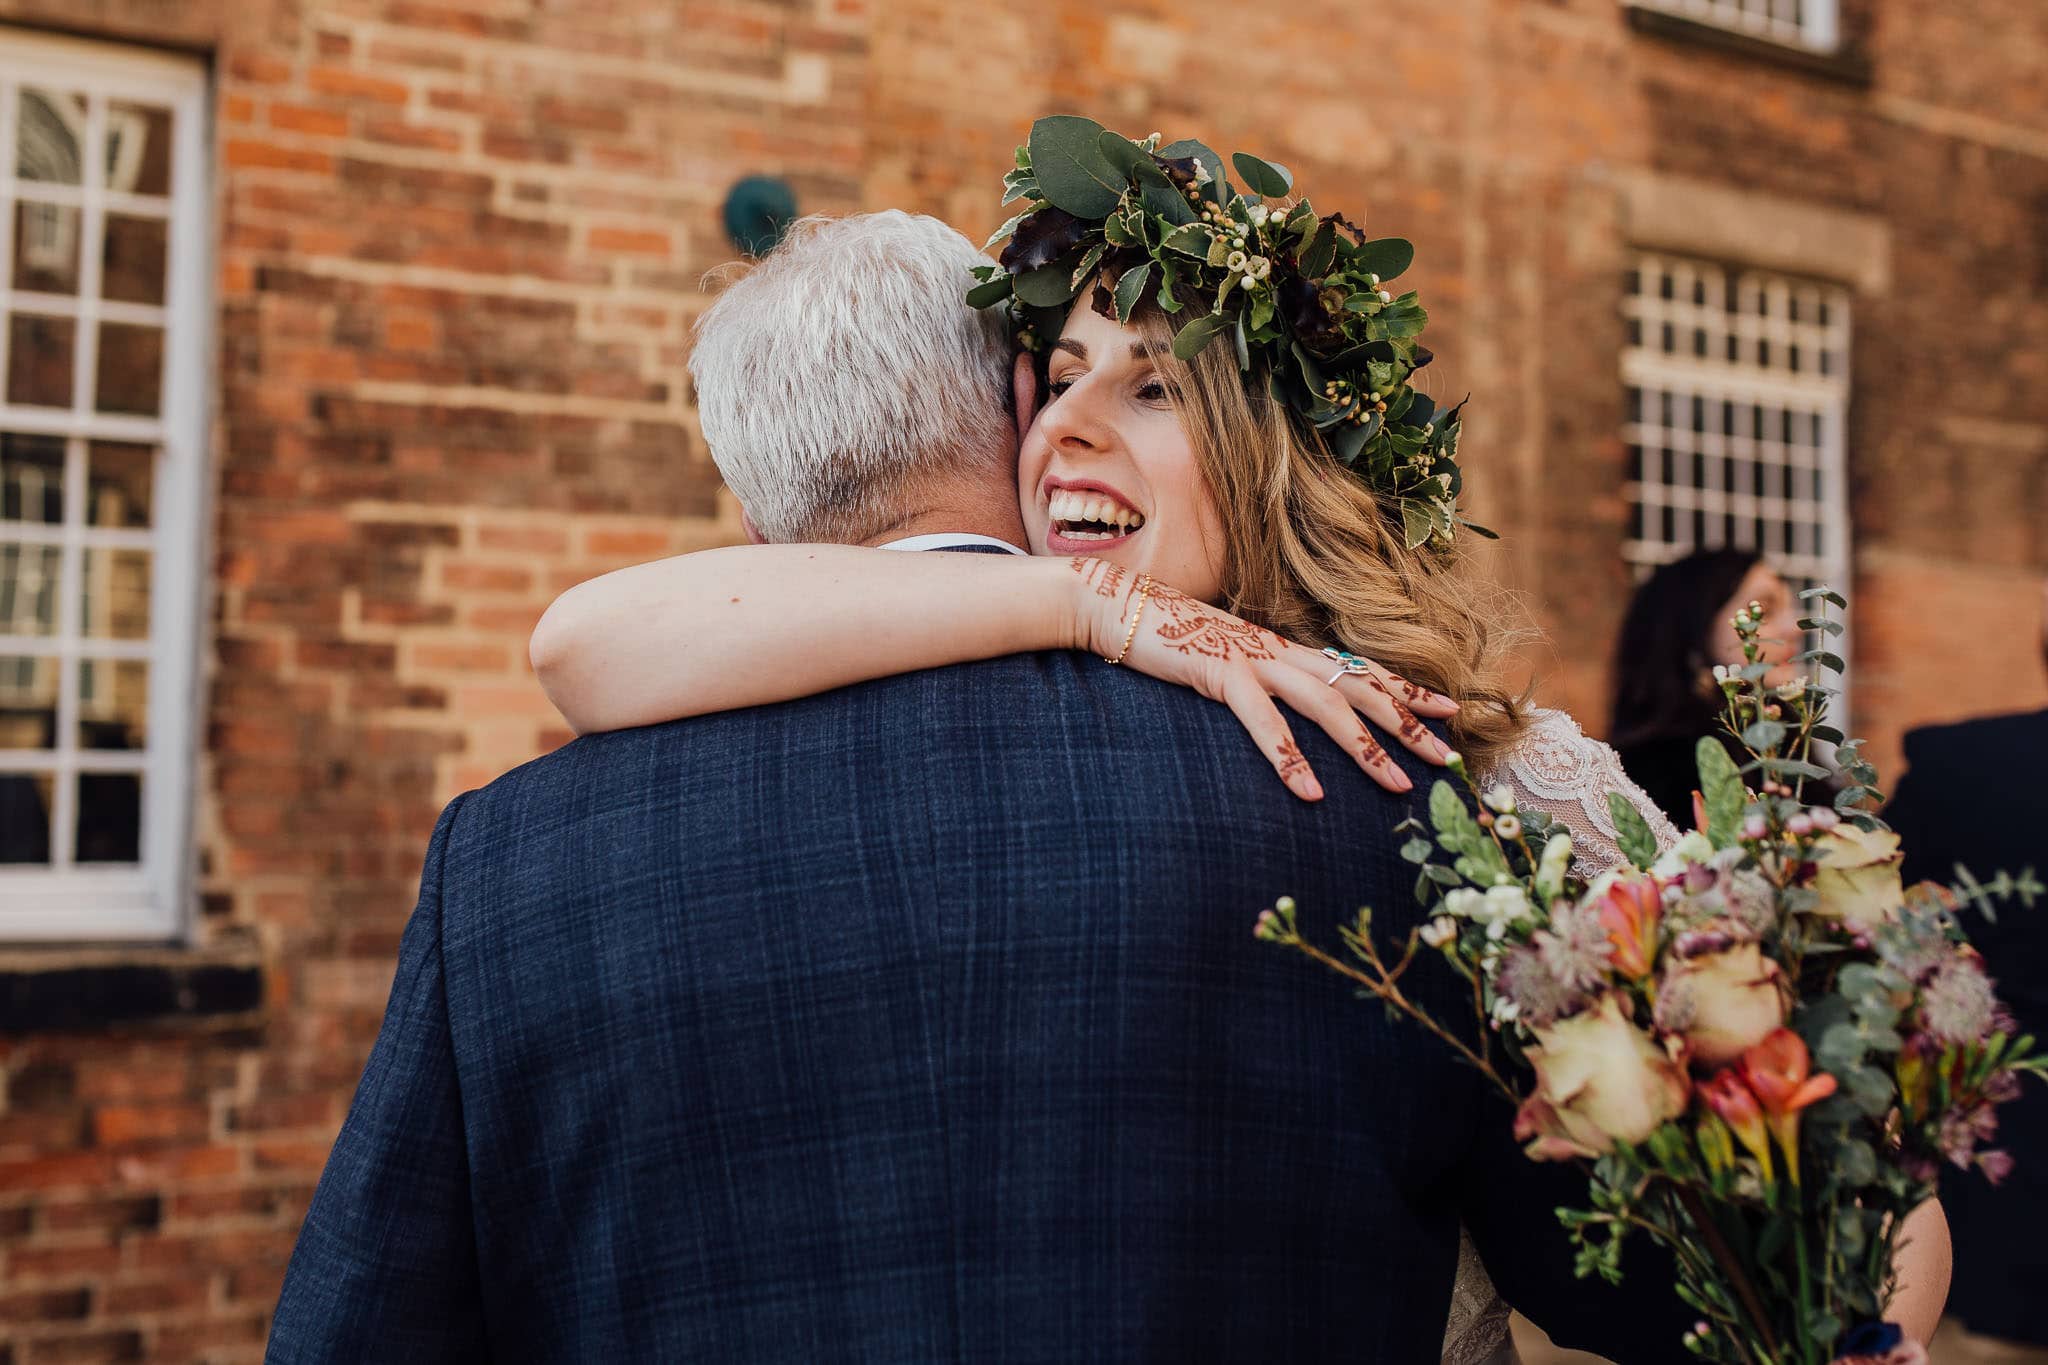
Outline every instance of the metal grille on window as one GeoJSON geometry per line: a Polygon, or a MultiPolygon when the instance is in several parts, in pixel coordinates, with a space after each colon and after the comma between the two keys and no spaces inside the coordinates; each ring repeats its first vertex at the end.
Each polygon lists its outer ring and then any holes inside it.
{"type": "Polygon", "coordinates": [[[0,47],[0,938],[163,937],[175,932],[190,793],[189,749],[204,391],[203,69],[197,61],[129,48],[6,31],[0,47]]]}
{"type": "Polygon", "coordinates": [[[1834,51],[1838,43],[1837,0],[1626,0],[1638,8],[1657,10],[1782,44],[1824,52],[1834,51]]]}
{"type": "Polygon", "coordinates": [[[1624,555],[1644,569],[1702,550],[1729,548],[1759,552],[1797,589],[1824,583],[1846,591],[1850,570],[1843,447],[1849,387],[1850,316],[1847,291],[1837,286],[1661,254],[1642,253],[1626,277],[1623,303],[1627,343],[1623,355],[1629,519],[1624,555]]]}

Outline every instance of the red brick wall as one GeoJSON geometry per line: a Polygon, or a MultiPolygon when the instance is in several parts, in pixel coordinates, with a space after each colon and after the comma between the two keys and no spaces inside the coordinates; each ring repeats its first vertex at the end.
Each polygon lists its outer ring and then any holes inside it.
{"type": "Polygon", "coordinates": [[[207,52],[215,73],[220,361],[197,921],[202,946],[259,954],[269,982],[261,1013],[204,1027],[0,1039],[0,1360],[255,1360],[285,1255],[378,1023],[424,842],[440,803],[564,738],[523,665],[526,632],[554,592],[609,567],[731,538],[738,528],[694,430],[683,361],[701,273],[727,257],[717,209],[741,174],[783,175],[811,211],[902,205],[944,215],[977,236],[998,221],[993,179],[1034,114],[1062,108],[1268,154],[1293,166],[1319,202],[1418,240],[1442,391],[1475,391],[1468,451],[1480,516],[1511,534],[1501,561],[1555,632],[1550,695],[1597,719],[1622,595],[1617,298],[1627,241],[1617,184],[1645,170],[1852,211],[1887,226],[1894,260],[1891,290],[1858,296],[1852,459],[1858,551],[1858,722],[1889,756],[1907,722],[2048,700],[2031,636],[2048,503],[2048,319],[2039,220],[2048,203],[2048,16],[2031,0],[1852,3],[1849,24],[1875,70],[1868,89],[1630,31],[1612,0],[1468,0],[1367,7],[1343,0],[1276,6],[1059,0],[1023,7],[895,0],[0,0],[0,19],[207,52]]]}

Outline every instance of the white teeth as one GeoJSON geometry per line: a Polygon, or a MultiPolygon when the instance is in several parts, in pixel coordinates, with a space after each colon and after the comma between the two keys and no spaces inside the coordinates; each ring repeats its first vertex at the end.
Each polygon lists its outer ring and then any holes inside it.
{"type": "Polygon", "coordinates": [[[1090,522],[1121,528],[1116,532],[1062,530],[1073,539],[1113,539],[1143,525],[1144,515],[1108,496],[1057,488],[1048,497],[1048,515],[1054,522],[1068,524],[1090,522]]]}

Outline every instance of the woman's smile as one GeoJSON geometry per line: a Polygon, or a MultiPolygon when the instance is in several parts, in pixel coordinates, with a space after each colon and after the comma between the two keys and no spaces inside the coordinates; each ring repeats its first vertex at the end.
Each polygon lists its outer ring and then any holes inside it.
{"type": "Polygon", "coordinates": [[[1145,524],[1145,515],[1130,498],[1112,486],[1095,479],[1067,479],[1049,474],[1042,485],[1048,523],[1047,549],[1056,554],[1092,554],[1129,541],[1145,524]]]}

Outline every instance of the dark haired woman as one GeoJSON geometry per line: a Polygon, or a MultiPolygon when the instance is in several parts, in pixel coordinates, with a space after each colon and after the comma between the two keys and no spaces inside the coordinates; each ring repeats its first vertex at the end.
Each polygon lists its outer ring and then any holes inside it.
{"type": "MultiPolygon", "coordinates": [[[[1721,737],[1721,693],[1711,673],[1715,665],[1740,666],[1745,662],[1731,618],[1752,600],[1762,605],[1766,621],[1790,628],[1794,596],[1781,577],[1753,551],[1716,550],[1699,552],[1660,567],[1637,589],[1625,614],[1615,653],[1615,692],[1609,738],[1628,775],[1682,828],[1693,827],[1692,792],[1697,785],[1696,746],[1702,736],[1721,737]]],[[[1775,686],[1794,677],[1798,642],[1783,637],[1767,641],[1765,660],[1775,665],[1767,680],[1775,686]]]]}

